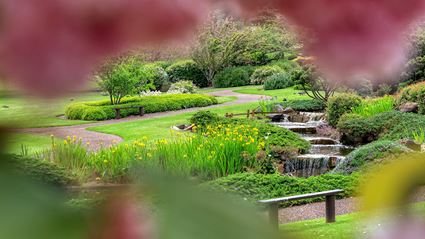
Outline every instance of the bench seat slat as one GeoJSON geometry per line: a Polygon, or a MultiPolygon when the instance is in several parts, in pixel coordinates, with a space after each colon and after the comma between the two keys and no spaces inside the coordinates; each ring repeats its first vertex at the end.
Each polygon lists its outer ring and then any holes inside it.
{"type": "Polygon", "coordinates": [[[271,203],[277,203],[290,201],[304,199],[312,198],[317,197],[335,195],[343,192],[345,191],[341,190],[337,189],[339,190],[333,190],[315,193],[314,193],[299,195],[285,197],[272,199],[262,200],[257,201],[260,203],[270,204],[271,203]]]}

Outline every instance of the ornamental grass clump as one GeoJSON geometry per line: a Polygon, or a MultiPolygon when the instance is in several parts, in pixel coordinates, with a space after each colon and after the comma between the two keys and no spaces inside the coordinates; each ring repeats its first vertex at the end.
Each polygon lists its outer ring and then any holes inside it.
{"type": "Polygon", "coordinates": [[[353,113],[362,117],[368,117],[376,115],[380,113],[389,112],[394,110],[395,101],[393,97],[389,96],[385,96],[380,98],[367,100],[362,101],[360,105],[354,108],[353,107],[352,113],[353,113]]]}
{"type": "Polygon", "coordinates": [[[256,157],[257,153],[265,148],[264,138],[259,133],[259,129],[248,125],[220,124],[214,127],[208,126],[201,128],[194,128],[195,133],[191,134],[174,133],[170,139],[150,141],[146,138],[130,143],[117,145],[94,152],[87,151],[82,145],[81,141],[72,136],[62,144],[53,146],[50,150],[44,152],[38,156],[49,160],[76,173],[79,177],[80,181],[97,180],[108,182],[122,183],[131,180],[131,174],[139,169],[155,169],[171,175],[197,178],[201,180],[208,180],[236,173],[257,170],[259,163],[256,157]]]}

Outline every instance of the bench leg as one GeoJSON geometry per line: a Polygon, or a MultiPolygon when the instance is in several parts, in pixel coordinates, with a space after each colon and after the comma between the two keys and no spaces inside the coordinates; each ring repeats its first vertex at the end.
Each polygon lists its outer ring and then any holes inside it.
{"type": "Polygon", "coordinates": [[[274,228],[278,229],[279,225],[278,209],[278,205],[277,203],[273,203],[268,206],[268,211],[269,221],[273,228],[274,228]]]}
{"type": "Polygon", "coordinates": [[[120,119],[121,118],[120,109],[116,109],[116,119],[120,119]]]}
{"type": "Polygon", "coordinates": [[[328,195],[330,196],[326,196],[326,222],[328,223],[332,223],[336,221],[336,220],[335,213],[336,215],[335,208],[335,204],[336,196],[334,195],[328,195]]]}
{"type": "Polygon", "coordinates": [[[140,107],[139,110],[139,115],[142,116],[145,114],[144,109],[144,107],[140,107]]]}

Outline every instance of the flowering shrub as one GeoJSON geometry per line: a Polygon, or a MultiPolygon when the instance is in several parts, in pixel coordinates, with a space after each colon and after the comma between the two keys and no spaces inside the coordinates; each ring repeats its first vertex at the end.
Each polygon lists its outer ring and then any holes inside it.
{"type": "Polygon", "coordinates": [[[182,94],[187,93],[195,93],[195,90],[198,88],[190,81],[178,81],[180,82],[173,83],[170,87],[168,92],[170,93],[174,93],[174,94],[178,93],[182,94]]]}

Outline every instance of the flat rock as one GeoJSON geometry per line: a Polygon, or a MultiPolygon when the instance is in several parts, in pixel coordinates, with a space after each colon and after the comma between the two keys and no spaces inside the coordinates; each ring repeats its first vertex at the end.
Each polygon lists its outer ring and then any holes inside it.
{"type": "Polygon", "coordinates": [[[407,102],[407,103],[402,104],[399,106],[399,110],[402,112],[406,112],[406,113],[408,112],[417,113],[419,108],[419,107],[418,103],[411,102],[407,102]]]}

